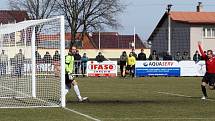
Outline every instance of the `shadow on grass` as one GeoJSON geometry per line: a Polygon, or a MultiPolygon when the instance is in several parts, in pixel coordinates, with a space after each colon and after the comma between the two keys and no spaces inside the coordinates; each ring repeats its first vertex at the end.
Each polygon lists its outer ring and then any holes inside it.
{"type": "Polygon", "coordinates": [[[171,100],[101,100],[95,101],[95,100],[93,101],[80,102],[76,101],[67,101],[67,104],[74,103],[81,103],[96,104],[158,104],[171,103],[175,103],[175,101],[171,100]]]}
{"type": "MultiPolygon", "coordinates": [[[[200,100],[198,101],[202,101],[201,98],[202,97],[184,97],[179,99],[173,98],[175,99],[169,99],[169,98],[167,99],[163,98],[165,99],[160,99],[146,100],[148,99],[144,100],[91,100],[84,102],[73,101],[69,100],[66,102],[67,104],[76,103],[80,103],[95,104],[168,104],[183,103],[187,101],[193,101],[191,100],[185,100],[188,99],[195,99],[196,101],[200,100]]],[[[214,100],[215,102],[215,99],[213,98],[209,98],[209,100],[214,100]]],[[[171,97],[175,97],[174,96],[171,96],[171,97]]],[[[175,96],[176,97],[177,97],[179,96],[175,96]]]]}

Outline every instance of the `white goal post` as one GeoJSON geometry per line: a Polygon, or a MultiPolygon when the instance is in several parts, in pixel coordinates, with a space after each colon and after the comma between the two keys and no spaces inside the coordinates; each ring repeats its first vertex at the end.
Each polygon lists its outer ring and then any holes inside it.
{"type": "Polygon", "coordinates": [[[18,108],[41,107],[65,107],[65,96],[64,92],[65,88],[65,38],[64,17],[62,16],[52,18],[48,19],[34,20],[30,20],[17,23],[1,25],[0,28],[0,108],[18,108]]]}

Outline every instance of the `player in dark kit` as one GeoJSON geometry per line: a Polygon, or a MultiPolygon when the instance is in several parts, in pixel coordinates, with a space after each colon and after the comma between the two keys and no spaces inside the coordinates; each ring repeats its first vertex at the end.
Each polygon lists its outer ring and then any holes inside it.
{"type": "Polygon", "coordinates": [[[211,50],[207,50],[207,56],[204,52],[201,46],[201,42],[199,40],[198,45],[199,49],[202,56],[202,59],[204,59],[206,64],[206,72],[202,80],[202,84],[201,86],[203,94],[203,97],[200,99],[206,99],[207,97],[206,87],[204,87],[208,84],[210,89],[213,90],[215,89],[214,85],[215,81],[215,56],[213,55],[213,51],[211,50]]]}

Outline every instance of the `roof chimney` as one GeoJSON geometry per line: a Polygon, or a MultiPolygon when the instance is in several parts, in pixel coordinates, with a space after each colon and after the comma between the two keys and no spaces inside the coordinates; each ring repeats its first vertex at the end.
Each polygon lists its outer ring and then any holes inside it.
{"type": "Polygon", "coordinates": [[[203,7],[202,2],[198,2],[198,4],[196,8],[196,11],[199,12],[203,12],[203,7]]]}

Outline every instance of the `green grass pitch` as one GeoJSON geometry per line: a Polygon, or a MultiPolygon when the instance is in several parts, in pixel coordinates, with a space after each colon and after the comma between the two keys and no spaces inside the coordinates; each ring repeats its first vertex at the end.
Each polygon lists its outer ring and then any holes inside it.
{"type": "MultiPolygon", "coordinates": [[[[200,99],[202,95],[200,86],[201,82],[201,77],[153,77],[133,78],[135,79],[128,78],[124,79],[120,78],[87,78],[77,78],[81,92],[82,96],[88,96],[90,100],[89,102],[79,103],[76,101],[76,97],[74,92],[72,89],[67,95],[67,103],[66,107],[70,109],[103,121],[155,121],[192,121],[196,120],[201,121],[215,121],[215,90],[207,90],[208,92],[209,100],[204,101],[200,99]]],[[[32,109],[0,109],[0,121],[91,121],[91,119],[66,110],[62,108],[34,108],[32,109]]]]}

